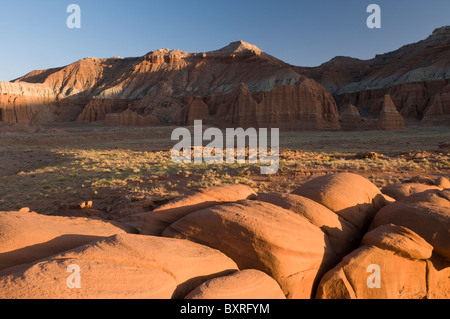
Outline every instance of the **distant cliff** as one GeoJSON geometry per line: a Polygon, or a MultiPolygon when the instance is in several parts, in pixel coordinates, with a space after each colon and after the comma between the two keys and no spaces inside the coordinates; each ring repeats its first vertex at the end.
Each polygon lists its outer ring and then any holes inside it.
{"type": "MultiPolygon", "coordinates": [[[[107,121],[116,125],[154,125],[161,124],[190,125],[197,118],[207,123],[224,126],[278,127],[282,129],[340,129],[339,110],[343,112],[350,104],[356,107],[360,115],[355,117],[362,126],[345,123],[346,129],[378,127],[374,122],[381,116],[386,94],[390,95],[400,115],[408,122],[450,125],[450,26],[438,29],[425,40],[405,46],[396,51],[377,56],[373,59],[365,61],[346,57],[337,57],[319,67],[311,68],[292,66],[265,53],[255,46],[242,41],[234,42],[219,50],[199,53],[189,53],[178,50],[158,49],[141,57],[100,59],[87,58],[64,67],[32,72],[11,82],[0,82],[0,121],[11,123],[44,123],[78,121],[105,121],[108,114],[114,114],[107,121]]],[[[352,117],[345,115],[346,123],[352,117]]],[[[401,123],[396,114],[396,122],[401,123]]]]}
{"type": "Polygon", "coordinates": [[[397,108],[406,121],[415,122],[422,121],[429,124],[439,124],[450,125],[450,25],[435,30],[427,39],[416,43],[407,45],[395,51],[380,55],[370,60],[362,60],[346,57],[337,57],[319,67],[309,68],[297,67],[296,71],[303,75],[314,79],[320,83],[334,96],[338,106],[342,108],[349,103],[356,106],[362,114],[369,116],[377,116],[382,108],[385,94],[390,94],[397,108]]]}

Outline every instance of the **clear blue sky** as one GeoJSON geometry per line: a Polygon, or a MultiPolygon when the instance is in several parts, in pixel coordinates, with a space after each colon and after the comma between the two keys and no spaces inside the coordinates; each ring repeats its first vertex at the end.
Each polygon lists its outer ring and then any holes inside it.
{"type": "Polygon", "coordinates": [[[338,55],[369,59],[377,54],[394,50],[403,45],[424,39],[437,27],[450,24],[450,0],[312,0],[231,0],[225,1],[209,0],[131,1],[103,0],[0,0],[0,30],[2,30],[0,54],[0,81],[8,81],[25,74],[32,70],[63,66],[85,57],[139,56],[158,48],[180,49],[189,52],[201,52],[220,48],[233,41],[242,40],[256,45],[269,54],[294,65],[313,66],[319,65],[338,55]],[[366,8],[370,3],[380,4],[382,11],[382,29],[371,30],[366,27],[366,8]],[[66,7],[73,2],[81,6],[82,29],[67,29],[66,24],[66,7]]]}

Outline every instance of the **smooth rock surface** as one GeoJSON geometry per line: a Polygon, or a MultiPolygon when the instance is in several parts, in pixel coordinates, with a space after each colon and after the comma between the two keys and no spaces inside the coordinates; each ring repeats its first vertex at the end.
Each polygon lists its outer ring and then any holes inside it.
{"type": "Polygon", "coordinates": [[[241,270],[246,269],[256,269],[264,272],[276,280],[288,298],[310,298],[321,275],[329,265],[337,262],[337,256],[327,236],[317,227],[313,225],[306,219],[292,212],[268,203],[247,200],[236,203],[217,206],[192,213],[172,224],[163,232],[163,236],[190,240],[219,250],[234,260],[241,270]]]}
{"type": "Polygon", "coordinates": [[[255,198],[256,194],[251,188],[245,185],[232,185],[230,186],[226,186],[212,187],[200,190],[192,195],[187,195],[161,206],[148,213],[143,222],[141,233],[148,235],[161,235],[165,228],[177,220],[192,212],[221,204],[241,200],[255,198]]]}
{"type": "Polygon", "coordinates": [[[217,277],[206,282],[201,285],[188,294],[185,299],[268,299],[286,299],[280,287],[276,281],[263,272],[256,270],[249,269],[236,272],[230,275],[222,277],[217,277]]]}
{"type": "Polygon", "coordinates": [[[191,291],[207,280],[229,274],[237,270],[236,264],[219,251],[187,241],[159,237],[125,234],[119,234],[74,249],[33,263],[10,268],[0,272],[0,298],[19,298],[72,299],[85,298],[89,299],[116,298],[183,298],[191,291]],[[69,265],[78,265],[80,272],[81,289],[68,289],[67,280],[70,275],[67,271],[69,265]]]}
{"type": "Polygon", "coordinates": [[[0,270],[24,263],[28,263],[46,257],[80,246],[89,242],[114,235],[132,231],[131,227],[120,228],[111,223],[93,219],[68,217],[48,216],[30,212],[0,212],[0,270]]]}
{"type": "Polygon", "coordinates": [[[362,232],[369,224],[374,214],[382,207],[386,204],[386,200],[382,195],[380,191],[373,183],[361,176],[349,173],[340,173],[336,174],[330,174],[316,178],[300,186],[291,193],[306,197],[328,208],[352,224],[362,232]]]}

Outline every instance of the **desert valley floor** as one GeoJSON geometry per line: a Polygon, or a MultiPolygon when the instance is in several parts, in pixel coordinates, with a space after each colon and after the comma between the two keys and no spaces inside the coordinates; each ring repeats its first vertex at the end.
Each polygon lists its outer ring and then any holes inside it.
{"type": "Polygon", "coordinates": [[[406,181],[416,176],[427,178],[448,177],[450,173],[450,157],[449,153],[450,129],[446,127],[409,127],[404,131],[352,131],[280,132],[280,169],[276,175],[261,175],[259,166],[250,164],[173,164],[169,150],[176,144],[170,138],[173,127],[106,127],[96,124],[66,124],[36,126],[4,124],[0,127],[0,209],[6,211],[27,207],[38,213],[75,216],[96,216],[109,219],[126,218],[127,212],[146,211],[188,192],[210,186],[237,184],[245,184],[260,192],[280,191],[288,193],[301,184],[315,177],[334,172],[350,172],[364,176],[380,188],[388,185],[406,181]],[[86,201],[92,201],[92,208],[79,208],[86,201]]]}

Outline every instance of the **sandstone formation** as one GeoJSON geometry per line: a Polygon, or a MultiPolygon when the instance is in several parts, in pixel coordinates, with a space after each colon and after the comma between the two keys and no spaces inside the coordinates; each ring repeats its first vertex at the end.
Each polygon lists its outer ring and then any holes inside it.
{"type": "Polygon", "coordinates": [[[227,276],[214,278],[204,283],[195,289],[186,296],[186,299],[269,299],[286,299],[278,284],[275,280],[264,273],[260,271],[250,269],[239,271],[227,276]]]}
{"type": "MultiPolygon", "coordinates": [[[[426,40],[405,46],[395,51],[377,56],[369,60],[361,60],[347,57],[337,57],[317,67],[308,68],[292,66],[265,53],[255,46],[241,41],[234,42],[219,50],[199,53],[189,53],[178,50],[158,49],[140,57],[103,59],[87,58],[63,67],[45,70],[34,71],[9,83],[3,82],[0,86],[0,121],[11,123],[31,123],[36,124],[71,121],[102,121],[108,113],[119,113],[129,108],[141,115],[153,115],[163,124],[189,125],[196,116],[216,124],[225,122],[245,126],[278,127],[288,129],[339,129],[336,103],[341,108],[348,104],[354,105],[362,116],[362,129],[373,129],[371,120],[379,114],[383,108],[385,94],[390,95],[400,114],[408,122],[419,122],[432,125],[450,125],[450,70],[448,49],[450,41],[450,26],[436,29],[426,40]]],[[[355,111],[350,109],[345,117],[347,129],[361,128],[355,111]]]]}
{"type": "Polygon", "coordinates": [[[36,85],[25,83],[18,83],[0,82],[0,121],[8,123],[16,123],[31,124],[29,123],[42,124],[48,123],[54,121],[56,116],[51,103],[55,101],[55,98],[52,90],[44,85],[36,85]]]}
{"type": "Polygon", "coordinates": [[[423,192],[429,190],[435,189],[442,190],[442,188],[437,186],[418,183],[404,183],[400,184],[395,184],[387,186],[382,189],[383,194],[385,194],[397,200],[399,200],[410,195],[423,192]]]}
{"type": "Polygon", "coordinates": [[[356,174],[344,173],[340,174],[332,174],[323,176],[312,180],[302,185],[293,191],[292,194],[300,195],[308,198],[328,208],[350,223],[362,233],[368,227],[374,214],[387,203],[380,191],[376,186],[366,179],[356,174]]]}
{"type": "Polygon", "coordinates": [[[188,53],[177,50],[160,49],[149,53],[142,57],[122,59],[118,58],[104,59],[86,58],[64,67],[32,72],[10,83],[4,83],[0,89],[5,95],[0,102],[1,120],[13,123],[47,123],[65,121],[102,121],[108,116],[107,122],[128,124],[135,121],[135,116],[128,120],[129,115],[117,115],[129,108],[141,115],[154,116],[163,124],[192,125],[195,118],[225,126],[278,127],[282,129],[339,129],[337,109],[334,99],[319,83],[309,80],[295,71],[293,67],[263,52],[253,45],[238,40],[219,50],[201,53],[188,53]],[[30,88],[17,100],[14,85],[30,88]]]}
{"type": "Polygon", "coordinates": [[[47,216],[29,212],[0,212],[0,270],[24,263],[27,263],[80,246],[91,241],[117,234],[134,231],[129,227],[119,227],[103,221],[84,218],[75,218],[51,216],[47,216]]]}
{"type": "Polygon", "coordinates": [[[413,194],[409,196],[405,197],[400,200],[403,202],[425,202],[436,206],[440,206],[450,208],[450,189],[440,190],[434,189],[430,189],[432,190],[427,190],[423,192],[413,194]]]}
{"type": "Polygon", "coordinates": [[[235,201],[255,198],[256,194],[250,187],[243,185],[233,185],[229,186],[224,186],[202,189],[194,194],[185,196],[161,206],[148,214],[145,218],[142,225],[141,234],[152,235],[159,236],[169,225],[192,212],[221,204],[235,201]]]}
{"type": "MultiPolygon", "coordinates": [[[[112,114],[116,115],[117,114],[128,111],[127,106],[128,103],[127,100],[101,99],[94,99],[87,104],[82,110],[77,117],[77,121],[82,122],[93,122],[98,121],[105,120],[107,115],[112,114]]],[[[113,117],[109,119],[112,122],[117,121],[120,119],[113,117]]],[[[127,117],[128,113],[124,113],[123,117],[127,117]]]]}
{"type": "Polygon", "coordinates": [[[256,269],[264,272],[274,278],[279,284],[288,298],[309,298],[315,293],[316,285],[324,270],[335,264],[348,253],[355,249],[375,212],[389,202],[376,187],[366,179],[354,174],[335,174],[315,179],[301,186],[297,191],[309,190],[318,196],[311,199],[293,194],[260,194],[256,201],[239,201],[235,203],[215,206],[200,210],[193,210],[187,205],[187,213],[164,230],[163,236],[187,239],[218,249],[234,260],[241,269],[256,269]],[[334,211],[329,209],[326,204],[332,207],[334,211]],[[301,238],[294,234],[302,234],[301,238]]]}
{"type": "Polygon", "coordinates": [[[450,235],[449,231],[450,219],[450,199],[448,192],[433,189],[406,197],[381,209],[375,216],[371,225],[371,231],[365,234],[361,247],[345,257],[338,265],[322,277],[317,293],[317,298],[388,299],[418,299],[429,298],[447,299],[450,295],[450,256],[449,251],[450,235]],[[378,272],[379,282],[374,278],[378,272]]]}
{"type": "Polygon", "coordinates": [[[218,119],[215,123],[220,124],[218,120],[225,116],[226,123],[236,127],[262,127],[266,128],[279,127],[286,130],[305,129],[337,129],[339,128],[337,107],[332,97],[317,82],[306,79],[300,81],[295,85],[282,85],[278,86],[269,92],[261,92],[253,96],[244,82],[229,95],[210,100],[211,108],[217,110],[216,114],[218,119]]]}
{"type": "MultiPolygon", "coordinates": [[[[64,120],[93,121],[105,120],[108,114],[122,112],[128,108],[142,115],[153,115],[163,124],[191,125],[194,119],[201,119],[221,123],[229,118],[233,124],[246,123],[298,129],[319,128],[339,128],[336,105],[331,95],[319,84],[300,75],[289,65],[263,52],[255,46],[238,40],[217,51],[198,53],[188,53],[177,50],[160,49],[149,53],[142,57],[121,59],[117,58],[105,59],[87,58],[64,67],[32,72],[10,83],[1,84],[8,89],[0,89],[7,96],[2,98],[0,106],[5,121],[16,123],[36,123],[45,118],[45,123],[64,120]],[[29,102],[15,102],[15,90],[11,86],[30,87],[24,98],[29,102]],[[218,106],[204,101],[220,100],[222,95],[228,102],[217,115],[218,106]],[[232,103],[241,84],[245,84],[247,96],[232,103]],[[59,109],[70,106],[70,111],[65,113],[59,109]],[[258,104],[258,109],[251,107],[258,104]]],[[[129,120],[128,112],[121,116],[115,114],[108,117],[107,122],[128,124],[135,121],[135,115],[129,120]]]]}
{"type": "Polygon", "coordinates": [[[112,113],[106,114],[104,120],[104,124],[108,126],[157,126],[161,124],[158,119],[154,116],[148,115],[150,116],[143,116],[136,113],[129,109],[128,109],[120,113],[112,113]]]}
{"type": "Polygon", "coordinates": [[[276,280],[288,298],[310,298],[316,283],[325,269],[337,261],[337,257],[327,237],[320,229],[294,213],[274,205],[257,201],[242,201],[237,203],[222,205],[194,212],[180,219],[171,225],[163,232],[163,236],[190,240],[220,250],[235,261],[240,269],[256,269],[264,272],[276,280]]]}
{"type": "Polygon", "coordinates": [[[396,251],[381,249],[376,246],[371,245],[361,247],[345,257],[340,263],[323,277],[318,289],[317,298],[322,299],[410,299],[414,298],[421,299],[427,297],[426,269],[427,265],[426,261],[406,258],[396,254],[396,251]],[[379,288],[369,286],[368,281],[371,271],[370,265],[378,265],[380,268],[380,283],[379,288]]]}
{"type": "Polygon", "coordinates": [[[430,124],[439,125],[450,125],[450,84],[448,84],[439,92],[434,95],[433,96],[427,108],[424,112],[423,122],[430,124]]]}
{"type": "Polygon", "coordinates": [[[406,45],[395,51],[379,55],[369,60],[361,60],[348,57],[337,57],[317,67],[311,68],[297,67],[296,71],[321,83],[335,98],[340,108],[349,103],[356,106],[360,111],[371,116],[376,116],[382,109],[384,96],[389,93],[397,108],[406,121],[416,122],[421,121],[427,124],[450,125],[448,109],[448,98],[450,79],[450,57],[449,53],[450,35],[450,26],[436,29],[427,39],[412,44],[406,45]]]}
{"type": "Polygon", "coordinates": [[[350,104],[344,108],[344,109],[340,117],[341,119],[341,127],[342,129],[347,131],[356,130],[361,128],[361,118],[360,114],[358,110],[354,105],[350,104]]]}
{"type": "Polygon", "coordinates": [[[390,204],[381,209],[374,218],[372,224],[372,228],[382,225],[389,224],[393,224],[406,227],[413,231],[423,238],[434,247],[434,251],[438,254],[450,261],[450,235],[449,231],[450,217],[450,207],[439,206],[429,202],[424,202],[420,201],[416,202],[402,200],[395,203],[390,204]]]}
{"type": "Polygon", "coordinates": [[[32,264],[27,264],[7,269],[0,273],[0,298],[43,299],[97,299],[148,298],[157,299],[182,298],[205,281],[215,277],[226,275],[237,270],[235,263],[219,251],[187,241],[148,236],[124,234],[118,234],[39,261],[32,264]],[[67,283],[69,274],[67,270],[70,265],[76,265],[80,268],[81,284],[80,289],[69,289],[67,283]]]}
{"type": "Polygon", "coordinates": [[[204,100],[198,99],[194,99],[194,100],[188,107],[188,111],[187,118],[185,123],[188,125],[194,125],[194,121],[197,120],[202,120],[204,121],[209,119],[209,109],[207,104],[202,101],[204,100]]]}
{"type": "Polygon", "coordinates": [[[378,130],[401,130],[405,129],[404,122],[402,116],[398,112],[390,96],[391,95],[386,95],[383,107],[378,117],[378,130]]]}
{"type": "Polygon", "coordinates": [[[331,245],[338,256],[342,258],[358,246],[360,241],[360,232],[354,225],[324,206],[312,200],[302,196],[292,194],[274,193],[258,194],[258,200],[270,203],[291,211],[307,219],[312,224],[320,228],[327,236],[331,245]]]}

